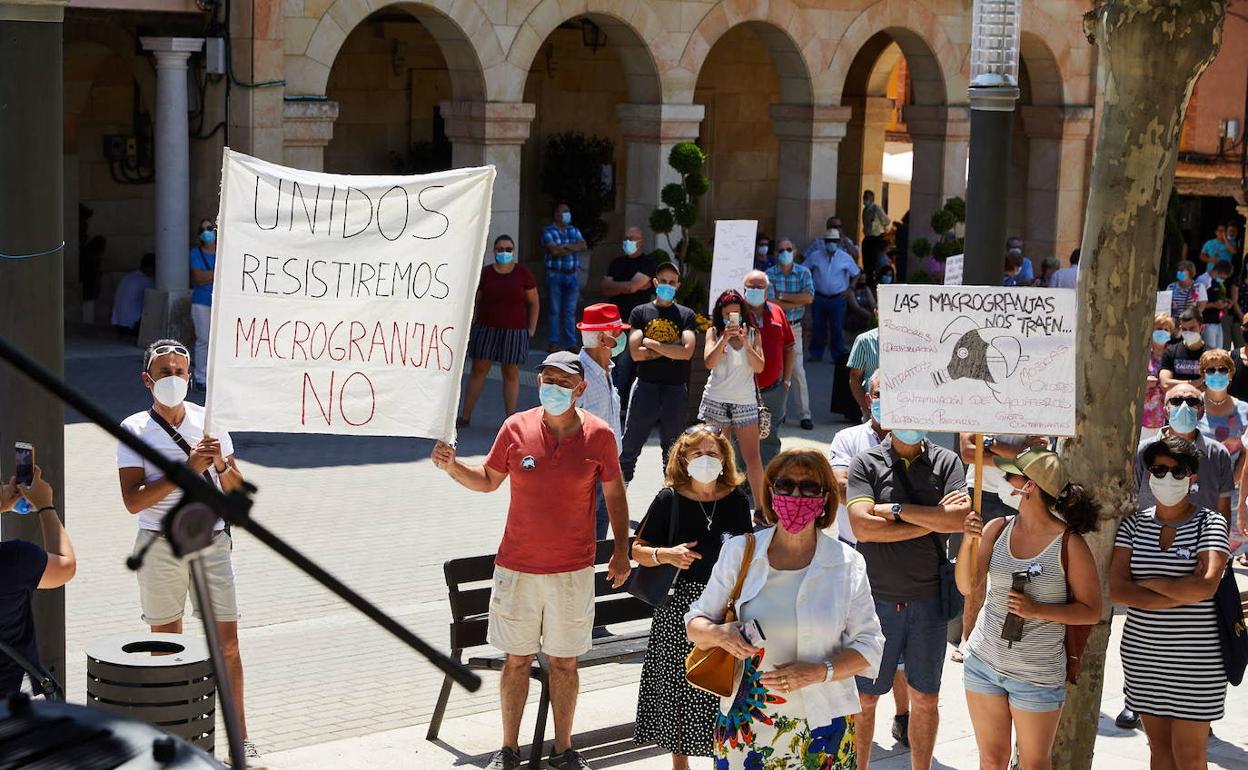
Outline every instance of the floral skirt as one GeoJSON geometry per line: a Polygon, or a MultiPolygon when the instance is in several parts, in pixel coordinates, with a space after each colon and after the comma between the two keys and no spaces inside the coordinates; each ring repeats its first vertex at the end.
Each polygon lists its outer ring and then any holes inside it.
{"type": "Polygon", "coordinates": [[[835,718],[828,725],[813,725],[780,695],[770,692],[759,682],[764,652],[745,662],[741,683],[729,713],[717,716],[714,734],[715,770],[855,770],[857,766],[854,738],[855,732],[853,716],[835,718]]]}

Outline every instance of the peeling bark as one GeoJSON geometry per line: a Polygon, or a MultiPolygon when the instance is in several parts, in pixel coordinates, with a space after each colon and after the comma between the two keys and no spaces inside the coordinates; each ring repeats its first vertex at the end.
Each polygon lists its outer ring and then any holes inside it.
{"type": "Polygon", "coordinates": [[[1095,557],[1105,596],[1105,617],[1091,638],[1078,685],[1070,688],[1053,754],[1053,767],[1078,770],[1090,769],[1099,720],[1109,616],[1107,569],[1119,518],[1134,513],[1136,494],[1132,465],[1138,438],[1166,206],[1172,189],[1179,137],[1194,83],[1220,48],[1227,0],[1109,0],[1085,15],[1085,30],[1105,63],[1104,104],[1091,175],[1078,288],[1081,313],[1077,336],[1077,435],[1064,450],[1076,480],[1086,485],[1105,508],[1101,527],[1087,538],[1095,557]]]}

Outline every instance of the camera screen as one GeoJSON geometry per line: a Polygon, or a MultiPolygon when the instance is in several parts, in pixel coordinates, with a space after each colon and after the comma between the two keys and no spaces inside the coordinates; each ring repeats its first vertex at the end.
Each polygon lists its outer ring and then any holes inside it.
{"type": "Polygon", "coordinates": [[[30,448],[22,447],[15,447],[16,466],[15,471],[17,484],[30,485],[33,481],[33,471],[34,467],[33,458],[33,452],[30,448]]]}

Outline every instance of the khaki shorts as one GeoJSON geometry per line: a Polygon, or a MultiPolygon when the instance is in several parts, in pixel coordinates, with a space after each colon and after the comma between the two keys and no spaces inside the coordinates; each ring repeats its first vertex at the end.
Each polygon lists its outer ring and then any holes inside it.
{"type": "Polygon", "coordinates": [[[532,655],[541,652],[553,657],[577,657],[591,649],[594,608],[594,567],[570,572],[550,574],[524,574],[497,565],[494,572],[488,623],[488,642],[505,653],[516,655],[532,655]]]}
{"type": "MultiPolygon", "coordinates": [[[[149,625],[158,626],[175,622],[183,617],[188,593],[191,599],[195,617],[201,617],[196,596],[191,587],[190,567],[186,560],[175,557],[168,541],[152,530],[140,530],[135,545],[136,553],[150,541],[155,540],[145,557],[138,575],[143,622],[149,625]]],[[[221,531],[215,534],[212,543],[201,556],[211,594],[212,606],[218,622],[237,622],[239,617],[231,557],[232,542],[229,535],[221,531]]]]}

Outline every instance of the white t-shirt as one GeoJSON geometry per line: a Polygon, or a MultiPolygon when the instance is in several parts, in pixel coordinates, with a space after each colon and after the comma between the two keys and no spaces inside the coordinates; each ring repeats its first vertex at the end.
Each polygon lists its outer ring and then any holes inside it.
{"type": "Polygon", "coordinates": [[[1077,288],[1078,270],[1078,265],[1073,265],[1068,267],[1059,269],[1050,277],[1049,288],[1060,288],[1073,289],[1077,288]]]}
{"type": "MultiPolygon", "coordinates": [[[[185,463],[188,456],[145,410],[132,415],[121,423],[122,428],[143,440],[172,462],[185,463]]],[[[155,505],[138,513],[140,529],[160,531],[163,518],[181,500],[182,490],[175,490],[155,505]]],[[[181,424],[174,427],[193,449],[203,437],[204,408],[186,401],[185,406],[186,414],[181,424]]],[[[128,447],[119,442],[117,453],[117,468],[143,467],[145,483],[151,483],[163,478],[165,474],[128,447]]],[[[235,454],[231,438],[227,432],[223,432],[217,437],[220,442],[223,456],[227,458],[235,454]]],[[[215,470],[210,468],[209,472],[219,488],[220,484],[215,470]]],[[[214,528],[218,531],[224,527],[224,521],[218,519],[214,528]]]]}
{"type": "MultiPolygon", "coordinates": [[[[854,457],[863,452],[880,444],[881,441],[869,422],[849,428],[843,429],[836,434],[832,440],[829,454],[832,467],[848,470],[854,457]]],[[[853,532],[846,506],[842,500],[837,513],[837,534],[840,539],[855,545],[857,540],[853,532]]]]}

